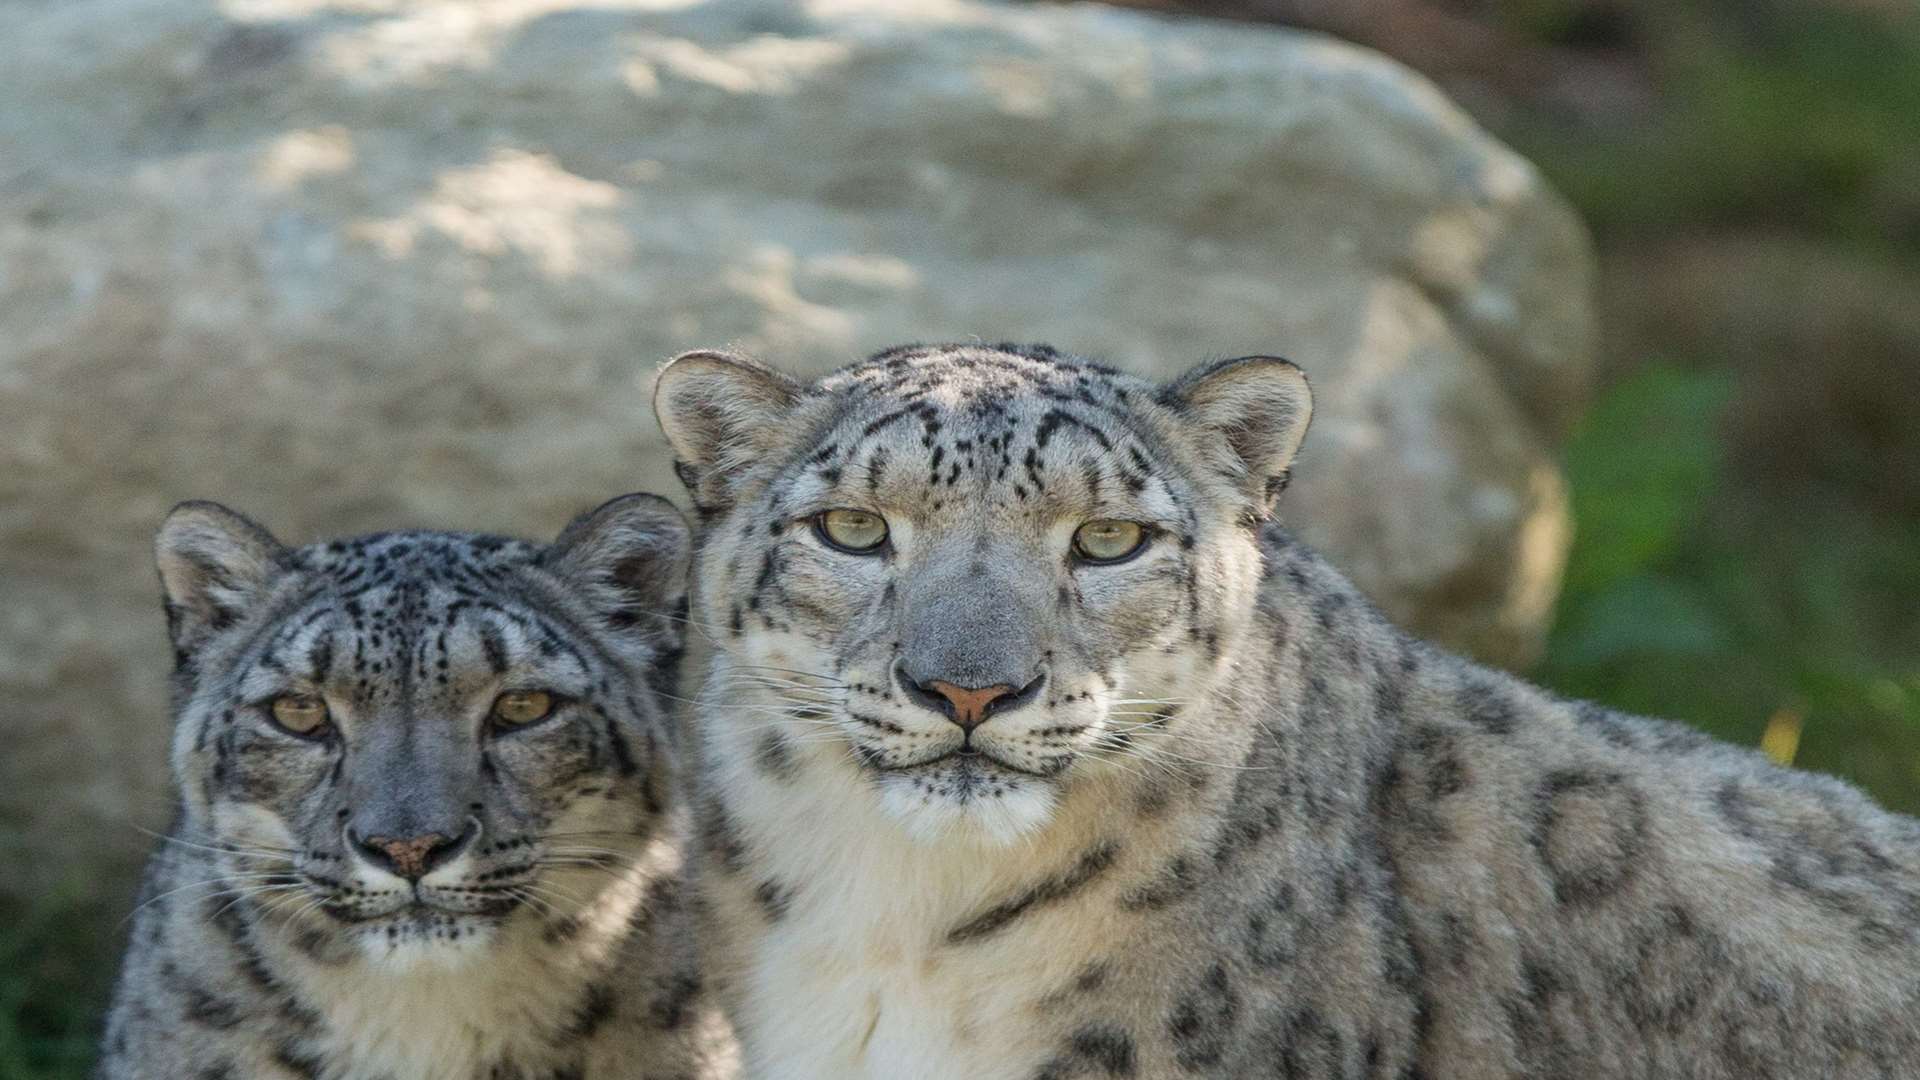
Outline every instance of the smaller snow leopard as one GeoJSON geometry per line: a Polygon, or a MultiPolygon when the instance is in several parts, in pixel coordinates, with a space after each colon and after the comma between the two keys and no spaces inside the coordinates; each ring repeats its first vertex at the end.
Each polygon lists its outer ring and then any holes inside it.
{"type": "Polygon", "coordinates": [[[175,823],[151,860],[104,1038],[102,1080],[690,1080],[734,1075],[738,1053],[697,968],[681,866],[670,701],[679,656],[689,536],[678,511],[656,496],[631,495],[579,517],[549,546],[472,533],[396,532],[287,548],[245,517],[210,502],[183,503],[166,519],[155,545],[176,661],[172,761],[179,801],[175,823]]]}
{"type": "Polygon", "coordinates": [[[691,353],[663,369],[655,404],[699,513],[692,617],[714,644],[696,715],[695,860],[710,977],[738,1032],[753,1077],[1043,1080],[1204,1077],[1303,1080],[1785,1080],[1920,1076],[1920,824],[1878,809],[1850,788],[1664,724],[1565,700],[1402,635],[1331,565],[1270,519],[1309,424],[1310,391],[1298,368],[1272,357],[1223,361],[1159,386],[1041,346],[904,346],[809,383],[729,354],[691,353]]]}

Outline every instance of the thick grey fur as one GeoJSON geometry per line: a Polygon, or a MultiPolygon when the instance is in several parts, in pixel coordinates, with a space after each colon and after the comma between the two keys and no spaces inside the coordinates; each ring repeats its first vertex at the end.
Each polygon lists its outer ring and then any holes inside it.
{"type": "Polygon", "coordinates": [[[1274,1077],[1346,1080],[1881,1078],[1920,1076],[1920,823],[1879,809],[1843,782],[1785,768],[1682,727],[1565,699],[1415,640],[1392,626],[1342,574],[1269,517],[1311,408],[1298,371],[1264,357],[1211,366],[1165,388],[1038,346],[903,346],[811,383],[726,354],[692,354],[665,369],[656,402],[700,514],[693,613],[714,643],[699,726],[700,885],[709,905],[709,965],[757,1076],[1274,1077]],[[1045,691],[967,735],[904,690],[897,673],[976,686],[1046,675],[1045,691]],[[1074,562],[1064,539],[1081,520],[1151,519],[1156,535],[1140,557],[1109,567],[1074,562]],[[886,549],[854,555],[825,544],[813,523],[832,506],[883,514],[893,531],[886,549]]]}

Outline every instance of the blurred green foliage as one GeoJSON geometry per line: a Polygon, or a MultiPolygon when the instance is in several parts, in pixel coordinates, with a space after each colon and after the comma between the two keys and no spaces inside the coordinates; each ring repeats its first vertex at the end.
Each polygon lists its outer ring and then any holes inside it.
{"type": "Polygon", "coordinates": [[[1753,746],[1776,715],[1803,726],[1794,764],[1850,778],[1891,808],[1920,813],[1920,439],[1920,322],[1909,314],[1920,264],[1920,10],[1904,5],[1802,0],[1725,0],[1677,5],[1640,0],[1504,0],[1487,13],[1557,46],[1576,39],[1596,9],[1610,15],[1606,54],[1652,73],[1654,106],[1628,120],[1603,115],[1572,124],[1552,108],[1520,103],[1498,129],[1563,189],[1594,228],[1604,268],[1608,382],[1566,453],[1577,533],[1548,655],[1536,676],[1558,690],[1633,711],[1688,720],[1723,738],[1753,746]]]}
{"type": "Polygon", "coordinates": [[[29,910],[0,901],[0,1080],[80,1080],[91,1067],[107,987],[125,931],[111,911],[120,905],[101,898],[81,901],[69,896],[51,899],[29,910]]]}
{"type": "MultiPolygon", "coordinates": [[[[1659,227],[1746,226],[1811,229],[1866,249],[1911,256],[1920,246],[1920,35],[1913,12],[1806,0],[1736,4],[1630,5],[1665,105],[1655,115],[1611,129],[1542,124],[1523,132],[1527,147],[1602,233],[1659,227]]],[[[1521,25],[1540,25],[1532,3],[1519,5],[1521,25]]],[[[1549,4],[1558,11],[1581,5],[1549,4]]]]}
{"type": "Polygon", "coordinates": [[[1558,690],[1632,711],[1686,719],[1725,739],[1754,746],[1770,717],[1785,712],[1805,726],[1794,763],[1851,778],[1894,809],[1920,813],[1920,640],[1911,611],[1920,591],[1920,522],[1883,519],[1837,498],[1782,492],[1757,497],[1731,482],[1725,434],[1736,382],[1727,372],[1653,364],[1612,387],[1586,420],[1567,453],[1577,532],[1548,658],[1537,675],[1558,690]]]}

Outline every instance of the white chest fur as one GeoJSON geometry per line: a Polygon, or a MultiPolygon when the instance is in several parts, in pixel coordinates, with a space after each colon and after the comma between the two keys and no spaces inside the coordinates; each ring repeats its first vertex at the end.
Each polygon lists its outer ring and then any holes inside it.
{"type": "Polygon", "coordinates": [[[362,992],[334,997],[326,1003],[329,1037],[317,1056],[329,1064],[329,1077],[391,1076],[398,1080],[427,1080],[434,1077],[483,1076],[491,1064],[516,1049],[527,1036],[525,1017],[513,1017],[483,995],[500,990],[490,979],[414,978],[397,985],[394,980],[368,979],[362,992]]]}
{"type": "Polygon", "coordinates": [[[1026,1075],[1056,1048],[1035,1007],[1047,988],[1063,986],[1113,944],[1113,929],[1074,904],[1026,915],[1019,923],[980,940],[954,944],[946,936],[955,928],[1069,866],[1102,840],[1094,830],[1065,823],[1031,845],[992,848],[917,841],[880,815],[874,796],[855,774],[841,770],[775,791],[742,766],[718,769],[729,807],[755,855],[752,866],[725,885],[745,916],[748,892],[767,878],[790,896],[779,918],[742,935],[742,1013],[737,1016],[751,1076],[782,1079],[927,1077],[932,1080],[1026,1075]]]}
{"type": "Polygon", "coordinates": [[[302,998],[323,1015],[322,1037],[307,1049],[326,1066],[328,1080],[381,1076],[399,1080],[427,1080],[488,1075],[503,1059],[530,1067],[573,1059],[582,1048],[554,1038],[582,1003],[588,985],[646,957],[629,955],[629,928],[652,877],[679,872],[679,851],[668,838],[650,841],[619,877],[577,872],[555,880],[554,887],[597,892],[574,912],[578,928],[562,947],[543,939],[543,924],[522,913],[499,939],[465,949],[423,946],[418,954],[329,966],[309,965],[282,954],[298,973],[302,998]]]}

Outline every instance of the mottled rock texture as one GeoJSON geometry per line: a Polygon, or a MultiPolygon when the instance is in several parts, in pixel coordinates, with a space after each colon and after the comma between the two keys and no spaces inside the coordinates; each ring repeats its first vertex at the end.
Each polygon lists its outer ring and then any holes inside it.
{"type": "Polygon", "coordinates": [[[1568,526],[1554,448],[1583,401],[1591,356],[1590,259],[1582,229],[1536,174],[1415,76],[1374,55],[1317,37],[1079,6],[1000,7],[958,2],[599,0],[28,0],[0,12],[0,374],[0,673],[9,749],[0,758],[0,839],[8,889],[43,890],[130,866],[165,813],[166,643],[147,546],[171,503],[201,496],[243,505],[290,541],[404,525],[548,534],[580,508],[629,489],[678,492],[645,402],[653,366],[680,348],[726,342],[799,370],[824,370],[897,340],[1040,339],[1156,377],[1214,355],[1280,352],[1311,372],[1320,409],[1290,503],[1292,524],[1410,627],[1494,661],[1522,664],[1537,646],[1557,582],[1568,526]]]}

